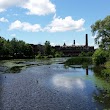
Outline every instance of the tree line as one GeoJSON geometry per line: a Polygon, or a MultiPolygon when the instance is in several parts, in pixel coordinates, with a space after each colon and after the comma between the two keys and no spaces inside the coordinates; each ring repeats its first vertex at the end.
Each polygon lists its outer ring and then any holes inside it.
{"type": "Polygon", "coordinates": [[[48,58],[57,57],[61,57],[62,53],[55,50],[55,48],[54,50],[50,44],[50,42],[48,41],[45,42],[42,49],[43,49],[43,51],[41,54],[41,50],[38,50],[37,54],[34,53],[34,47],[30,44],[26,43],[22,40],[18,40],[15,38],[10,39],[12,40],[6,40],[5,38],[1,37],[0,38],[0,59],[19,58],[45,58],[43,57],[48,58]]]}
{"type": "Polygon", "coordinates": [[[15,58],[21,58],[26,57],[24,58],[29,57],[33,57],[33,50],[32,46],[27,43],[25,43],[25,42],[21,40],[16,40],[18,39],[14,38],[11,40],[6,40],[5,38],[1,37],[0,38],[0,58],[12,58],[10,57],[15,58]]]}

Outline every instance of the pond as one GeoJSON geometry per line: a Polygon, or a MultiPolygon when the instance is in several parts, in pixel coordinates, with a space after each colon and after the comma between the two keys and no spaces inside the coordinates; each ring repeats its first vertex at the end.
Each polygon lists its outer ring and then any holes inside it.
{"type": "Polygon", "coordinates": [[[95,76],[94,72],[90,69],[84,69],[77,65],[70,67],[65,67],[63,63],[61,63],[67,59],[63,58],[63,59],[59,58],[61,59],[41,60],[21,60],[5,61],[1,61],[0,65],[0,110],[97,110],[110,109],[110,84],[104,80],[101,79],[95,76]],[[14,66],[16,67],[20,66],[18,70],[11,71],[14,66]]]}

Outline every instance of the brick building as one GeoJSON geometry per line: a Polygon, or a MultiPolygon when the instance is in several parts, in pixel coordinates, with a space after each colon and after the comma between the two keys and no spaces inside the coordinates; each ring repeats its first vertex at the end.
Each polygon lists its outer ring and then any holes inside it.
{"type": "MultiPolygon", "coordinates": [[[[94,52],[94,46],[89,46],[88,43],[88,34],[86,34],[85,37],[85,45],[75,45],[75,40],[73,41],[73,45],[69,46],[65,45],[67,44],[65,42],[63,46],[53,46],[51,47],[57,51],[62,52],[64,57],[73,56],[77,56],[82,52],[94,52]]],[[[31,44],[32,48],[33,46],[34,53],[35,55],[38,54],[39,51],[41,54],[44,54],[44,46],[39,44],[40,45],[35,45],[31,44]]]]}

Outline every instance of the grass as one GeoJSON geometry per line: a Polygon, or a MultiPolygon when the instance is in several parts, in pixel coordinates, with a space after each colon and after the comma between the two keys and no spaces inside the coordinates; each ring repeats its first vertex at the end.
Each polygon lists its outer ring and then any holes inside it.
{"type": "Polygon", "coordinates": [[[93,69],[95,73],[95,75],[100,77],[108,81],[109,83],[110,81],[110,60],[108,61],[103,65],[101,67],[101,65],[97,67],[94,67],[93,69]]]}
{"type": "Polygon", "coordinates": [[[90,57],[73,57],[69,59],[65,62],[65,65],[84,65],[82,66],[92,65],[92,58],[90,57]]]}
{"type": "Polygon", "coordinates": [[[13,66],[15,67],[11,67],[11,68],[7,70],[7,72],[12,73],[19,73],[22,69],[24,66],[13,66]]]}

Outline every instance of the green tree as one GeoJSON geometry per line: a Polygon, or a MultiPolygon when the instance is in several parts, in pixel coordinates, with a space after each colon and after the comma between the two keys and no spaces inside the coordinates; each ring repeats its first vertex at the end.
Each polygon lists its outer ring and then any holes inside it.
{"type": "Polygon", "coordinates": [[[1,57],[5,57],[10,55],[11,48],[10,41],[5,39],[2,37],[0,37],[0,55],[1,57]]]}
{"type": "Polygon", "coordinates": [[[110,42],[110,16],[108,16],[102,20],[99,20],[94,23],[91,27],[93,35],[96,35],[95,42],[97,44],[99,44],[99,46],[104,47],[105,47],[108,42],[110,42]]]}
{"type": "Polygon", "coordinates": [[[5,39],[2,37],[0,37],[0,56],[3,56],[3,51],[5,39]]]}
{"type": "Polygon", "coordinates": [[[25,47],[26,43],[24,41],[20,40],[17,42],[19,47],[18,49],[19,53],[24,53],[25,49],[25,47]]]}
{"type": "Polygon", "coordinates": [[[19,54],[19,47],[18,40],[16,38],[12,38],[12,40],[10,41],[12,49],[12,56],[15,56],[18,52],[19,54]]]}
{"type": "Polygon", "coordinates": [[[82,52],[78,55],[81,57],[87,56],[86,55],[86,53],[84,52],[82,52]]]}
{"type": "Polygon", "coordinates": [[[24,48],[24,52],[23,52],[25,56],[29,57],[33,56],[33,52],[34,54],[32,46],[28,44],[26,44],[24,48]]]}
{"type": "Polygon", "coordinates": [[[7,57],[11,56],[11,51],[12,53],[11,48],[11,46],[10,41],[5,41],[3,46],[4,54],[3,52],[4,55],[2,56],[7,57]]]}
{"type": "Polygon", "coordinates": [[[60,52],[56,51],[55,53],[55,57],[60,57],[64,54],[61,52],[60,52]]]}
{"type": "Polygon", "coordinates": [[[107,58],[108,59],[110,56],[110,16],[105,17],[103,20],[99,20],[94,23],[91,27],[92,31],[92,34],[96,36],[95,41],[95,43],[99,45],[99,49],[97,49],[93,55],[93,62],[97,65],[104,64],[107,58]]]}
{"type": "Polygon", "coordinates": [[[10,41],[5,39],[2,37],[0,37],[0,57],[10,57],[10,56],[18,58],[27,57],[32,57],[34,52],[33,53],[33,49],[32,46],[28,44],[21,40],[16,40],[18,39],[14,38],[10,41]]]}
{"type": "Polygon", "coordinates": [[[45,55],[51,55],[52,51],[52,48],[49,41],[46,41],[45,44],[45,55]]]}
{"type": "Polygon", "coordinates": [[[96,65],[100,65],[104,64],[107,60],[108,56],[108,52],[107,51],[100,48],[101,49],[97,49],[94,53],[92,57],[93,63],[96,65]]]}

